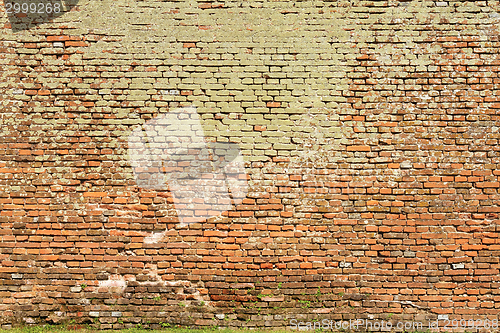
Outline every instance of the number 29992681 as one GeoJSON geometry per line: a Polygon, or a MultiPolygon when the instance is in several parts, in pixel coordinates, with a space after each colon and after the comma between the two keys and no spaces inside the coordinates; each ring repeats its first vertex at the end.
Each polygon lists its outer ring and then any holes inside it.
{"type": "Polygon", "coordinates": [[[60,3],[56,3],[52,4],[53,3],[32,2],[26,3],[28,2],[5,2],[6,14],[15,14],[22,13],[29,14],[27,13],[36,14],[43,14],[60,13],[63,9],[60,3]]]}

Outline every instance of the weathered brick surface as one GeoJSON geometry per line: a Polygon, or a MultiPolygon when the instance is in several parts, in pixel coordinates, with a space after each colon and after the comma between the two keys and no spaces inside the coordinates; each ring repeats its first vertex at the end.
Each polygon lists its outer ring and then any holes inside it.
{"type": "Polygon", "coordinates": [[[83,0],[69,12],[44,23],[23,26],[23,20],[0,13],[0,313],[3,326],[25,322],[91,322],[104,329],[139,325],[157,327],[162,323],[202,326],[280,327],[288,325],[290,319],[326,319],[435,320],[439,314],[454,319],[497,319],[500,307],[499,171],[500,65],[498,31],[499,1],[173,1],[83,0]],[[246,199],[235,209],[205,222],[179,227],[169,191],[145,190],[136,185],[127,151],[127,137],[138,126],[170,109],[194,105],[200,114],[205,135],[214,141],[238,143],[245,160],[249,189],[246,199]],[[143,242],[153,232],[165,232],[157,242],[143,242]]]}

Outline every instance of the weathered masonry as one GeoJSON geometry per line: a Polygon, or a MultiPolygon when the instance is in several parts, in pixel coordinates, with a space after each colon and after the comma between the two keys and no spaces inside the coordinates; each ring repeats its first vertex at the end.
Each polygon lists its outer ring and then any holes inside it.
{"type": "MultiPolygon", "coordinates": [[[[297,321],[363,319],[367,320],[441,322],[454,319],[496,321],[500,310],[500,190],[500,84],[499,1],[269,1],[123,0],[39,1],[45,14],[23,12],[22,1],[0,5],[0,323],[3,328],[25,323],[88,323],[102,328],[184,326],[283,327],[297,321]],[[186,188],[171,182],[142,186],[151,171],[163,182],[168,162],[148,159],[144,139],[161,151],[166,139],[154,127],[175,110],[196,110],[175,128],[199,143],[208,158],[222,157],[217,180],[227,205],[180,206],[175,196],[186,188]],[[227,172],[226,166],[238,160],[239,170],[227,172]],[[138,153],[131,154],[130,145],[137,145],[138,153]],[[145,162],[160,163],[151,170],[145,162]]],[[[202,171],[188,180],[207,179],[202,171]]]]}

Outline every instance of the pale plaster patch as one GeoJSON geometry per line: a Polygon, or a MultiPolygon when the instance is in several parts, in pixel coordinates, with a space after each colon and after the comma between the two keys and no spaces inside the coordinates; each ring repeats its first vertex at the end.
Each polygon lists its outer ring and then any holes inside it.
{"type": "Polygon", "coordinates": [[[118,275],[111,275],[108,280],[99,281],[99,285],[98,292],[104,292],[108,291],[112,293],[122,293],[125,289],[127,286],[127,282],[124,276],[118,275]]]}
{"type": "Polygon", "coordinates": [[[165,234],[165,232],[160,232],[162,233],[153,233],[149,236],[145,237],[143,242],[146,244],[152,244],[159,243],[163,238],[165,234]]]}

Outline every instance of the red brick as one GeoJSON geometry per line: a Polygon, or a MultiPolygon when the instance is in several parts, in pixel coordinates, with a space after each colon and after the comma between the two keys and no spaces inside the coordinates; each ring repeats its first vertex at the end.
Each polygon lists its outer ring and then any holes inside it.
{"type": "Polygon", "coordinates": [[[69,41],[70,39],[70,37],[68,36],[47,36],[47,41],[50,42],[65,41],[69,41]]]}
{"type": "Polygon", "coordinates": [[[361,146],[349,146],[347,147],[347,151],[371,151],[371,150],[369,146],[365,146],[359,145],[361,146]]]}
{"type": "Polygon", "coordinates": [[[267,102],[266,106],[269,107],[276,108],[281,107],[281,103],[279,102],[267,102]]]}

